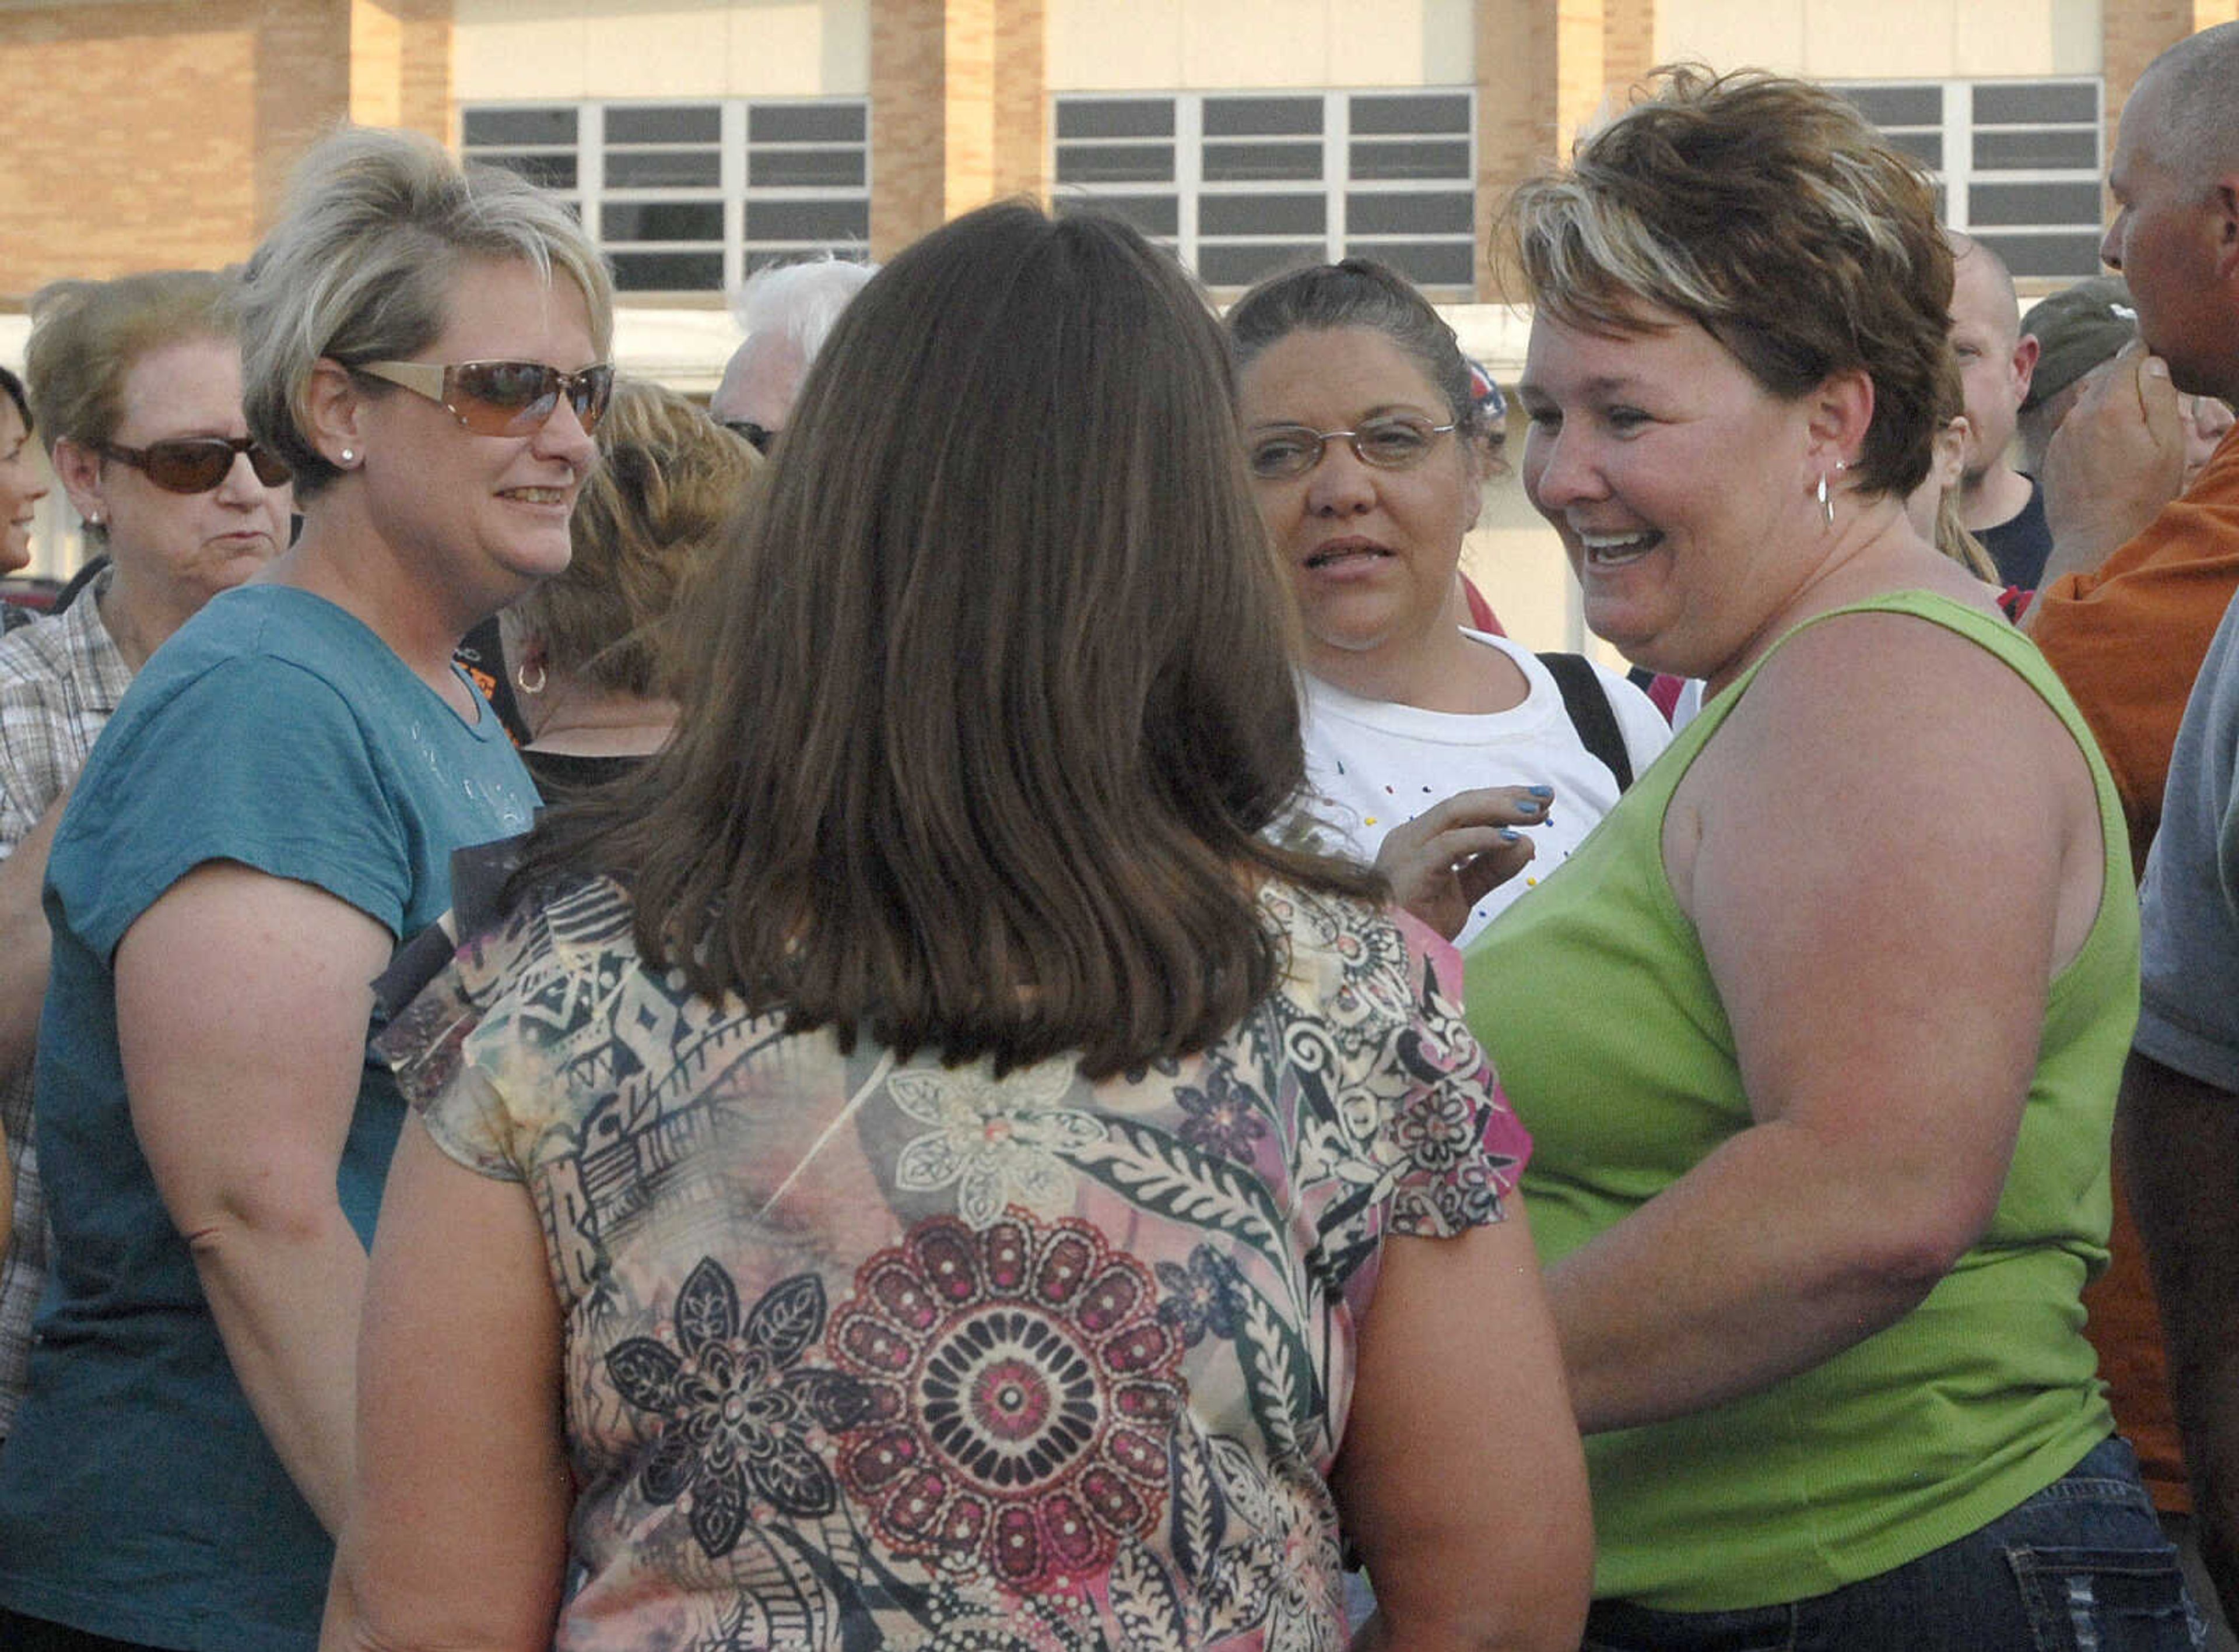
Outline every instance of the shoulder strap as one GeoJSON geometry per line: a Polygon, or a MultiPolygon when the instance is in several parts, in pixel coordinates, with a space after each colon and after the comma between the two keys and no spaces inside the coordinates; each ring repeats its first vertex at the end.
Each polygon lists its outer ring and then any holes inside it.
{"type": "Polygon", "coordinates": [[[1629,755],[1607,693],[1591,662],[1580,654],[1545,651],[1538,656],[1551,674],[1560,692],[1566,712],[1585,750],[1612,771],[1620,795],[1631,786],[1634,777],[1629,755]]]}

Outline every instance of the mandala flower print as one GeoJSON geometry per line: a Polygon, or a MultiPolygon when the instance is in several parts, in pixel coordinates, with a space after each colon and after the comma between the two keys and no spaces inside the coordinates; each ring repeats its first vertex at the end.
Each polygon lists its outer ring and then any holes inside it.
{"type": "Polygon", "coordinates": [[[959,1212],[974,1229],[987,1229],[1013,1203],[1043,1216],[1057,1215],[1073,1198],[1073,1173],[1061,1155],[1102,1138],[1104,1128],[1093,1114],[1060,1105],[1075,1082],[1075,1063],[1061,1058],[996,1079],[985,1064],[961,1069],[899,1072],[888,1080],[889,1091],[904,1114],[933,1128],[907,1144],[896,1164],[895,1184],[906,1191],[929,1191],[956,1184],[959,1212]]]}
{"type": "Polygon", "coordinates": [[[862,1418],[865,1397],[859,1384],[835,1372],[794,1367],[825,1328],[826,1305],[821,1283],[814,1274],[798,1275],[774,1286],[741,1323],[737,1290],[727,1272],[711,1258],[703,1258],[684,1282],[674,1307],[675,1348],[648,1336],[630,1337],[610,1350],[605,1362],[608,1375],[629,1405],[665,1418],[659,1440],[638,1481],[648,1502],[664,1506],[690,1493],[689,1527],[703,1551],[713,1559],[730,1553],[746,1527],[756,1496],[785,1516],[815,1518],[836,1506],[838,1490],[829,1470],[807,1443],[812,1425],[834,1431],[862,1418]]]}
{"type": "Polygon", "coordinates": [[[868,1420],[842,1436],[837,1463],[840,1480],[885,1544],[947,1569],[988,1575],[1020,1594],[1096,1573],[1109,1563],[1119,1536],[1148,1534],[1165,1507],[1168,1435],[1186,1395],[1178,1374],[1181,1341],[1159,1315],[1154,1284],[1139,1262],[1112,1251],[1096,1230],[1074,1219],[1046,1225],[1015,1210],[981,1232],[950,1217],[931,1219],[863,1266],[849,1299],[834,1313],[827,1344],[836,1364],[864,1388],[868,1420]]]}

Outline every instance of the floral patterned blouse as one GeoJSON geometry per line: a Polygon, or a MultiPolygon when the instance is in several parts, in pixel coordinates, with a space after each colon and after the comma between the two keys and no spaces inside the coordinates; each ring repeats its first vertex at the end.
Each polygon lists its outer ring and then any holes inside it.
{"type": "Polygon", "coordinates": [[[570,1542],[582,1579],[561,1613],[562,1652],[713,1648],[1339,1648],[1344,1641],[1338,1518],[1326,1483],[1350,1403],[1356,1343],[1385,1233],[1443,1236],[1498,1219],[1530,1147],[1458,1012],[1458,956],[1412,919],[1281,886],[1259,899],[1289,948],[1287,978],[1228,1037],[1198,1056],[1092,1085],[1065,1058],[993,1077],[991,1066],[908,1060],[707,1001],[639,965],[622,890],[597,879],[524,907],[459,954],[381,1042],[437,1144],[471,1170],[527,1184],[542,1220],[552,1284],[564,1310],[566,1418],[577,1491],[570,1542]]]}

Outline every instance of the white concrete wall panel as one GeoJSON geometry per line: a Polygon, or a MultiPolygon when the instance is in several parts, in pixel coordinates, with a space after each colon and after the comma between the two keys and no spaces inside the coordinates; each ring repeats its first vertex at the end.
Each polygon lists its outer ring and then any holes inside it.
{"type": "Polygon", "coordinates": [[[869,93],[870,7],[874,0],[455,0],[454,96],[462,103],[550,99],[858,96],[869,93]]]}
{"type": "Polygon", "coordinates": [[[1754,67],[1833,80],[2024,77],[2095,74],[2101,71],[2102,0],[1658,0],[1657,59],[1703,61],[1719,70],[1754,67]]]}
{"type": "Polygon", "coordinates": [[[1472,0],[1050,0],[1046,16],[1048,84],[1052,92],[1339,88],[1467,84],[1474,78],[1472,0]]]}

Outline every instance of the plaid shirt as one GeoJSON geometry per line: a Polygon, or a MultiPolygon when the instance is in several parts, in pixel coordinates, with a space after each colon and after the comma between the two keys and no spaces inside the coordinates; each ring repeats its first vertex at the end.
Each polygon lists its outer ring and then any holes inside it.
{"type": "MultiPolygon", "coordinates": [[[[10,631],[0,640],[0,859],[9,855],[78,774],[132,675],[99,615],[96,587],[87,591],[63,613],[10,631]]],[[[33,1320],[47,1272],[49,1233],[32,1139],[33,1076],[30,1067],[0,1082],[0,1119],[7,1131],[7,1155],[16,1182],[14,1224],[4,1262],[0,1262],[0,1438],[4,1438],[23,1396],[33,1320]]]]}

